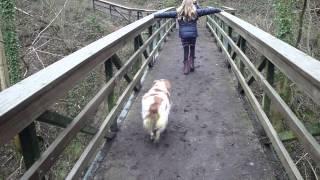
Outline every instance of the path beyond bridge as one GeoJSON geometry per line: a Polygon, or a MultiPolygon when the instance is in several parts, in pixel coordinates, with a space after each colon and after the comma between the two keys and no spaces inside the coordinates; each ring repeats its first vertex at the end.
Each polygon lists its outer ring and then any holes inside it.
{"type": "Polygon", "coordinates": [[[207,29],[201,28],[196,48],[196,71],[186,76],[182,72],[182,57],[183,53],[180,40],[176,33],[172,33],[159,56],[156,65],[147,76],[142,89],[131,107],[127,117],[122,124],[112,145],[108,144],[102,151],[103,159],[93,176],[97,179],[128,180],[168,180],[181,179],[185,180],[198,179],[225,179],[274,179],[274,169],[269,165],[269,161],[259,141],[259,137],[254,132],[253,126],[248,114],[245,109],[232,77],[225,65],[224,56],[218,50],[207,29]],[[151,87],[153,80],[163,78],[169,79],[172,83],[172,96],[173,104],[166,133],[161,138],[159,144],[151,143],[147,134],[143,129],[141,115],[141,96],[151,87]]]}

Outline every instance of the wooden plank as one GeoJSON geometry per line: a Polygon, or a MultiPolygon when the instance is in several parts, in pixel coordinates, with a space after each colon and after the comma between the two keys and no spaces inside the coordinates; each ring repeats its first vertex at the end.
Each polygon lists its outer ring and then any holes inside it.
{"type": "MultiPolygon", "coordinates": [[[[90,115],[94,112],[104,99],[112,91],[119,79],[120,79],[126,74],[127,74],[131,67],[136,61],[138,56],[142,54],[142,53],[149,45],[160,31],[161,27],[154,35],[150,37],[140,49],[134,53],[119,71],[109,80],[107,84],[102,87],[102,88],[97,94],[84,108],[66,129],[63,130],[55,140],[43,154],[40,158],[23,176],[24,179],[34,178],[39,177],[43,177],[44,173],[47,172],[67,145],[77,133],[81,129],[82,129],[85,124],[88,115],[90,115]]],[[[162,27],[164,28],[165,23],[162,27]]]]}
{"type": "MultiPolygon", "coordinates": [[[[51,111],[46,111],[39,117],[36,120],[40,122],[47,123],[51,125],[57,126],[63,128],[65,128],[74,120],[70,118],[62,115],[58,113],[51,111]]],[[[90,135],[94,135],[98,130],[97,128],[87,125],[83,129],[82,128],[80,132],[90,135]]]]}
{"type": "MultiPolygon", "coordinates": [[[[143,64],[141,68],[135,76],[133,80],[123,93],[119,98],[115,106],[104,121],[101,126],[98,133],[97,133],[89,144],[86,148],[77,162],[68,175],[66,179],[68,180],[73,179],[78,179],[84,169],[87,165],[96,155],[103,136],[105,132],[109,127],[111,123],[115,120],[115,118],[123,107],[126,101],[129,97],[134,87],[140,80],[144,72],[150,61],[152,56],[156,53],[156,49],[158,49],[160,45],[164,40],[166,35],[171,31],[167,31],[166,33],[159,42],[155,48],[151,53],[149,57],[143,64]]],[[[174,27],[174,23],[171,27],[172,28],[174,27]]]]}
{"type": "Polygon", "coordinates": [[[43,177],[50,168],[51,167],[68,144],[83,127],[84,127],[89,116],[96,111],[98,107],[104,99],[106,95],[107,95],[111,92],[115,85],[115,81],[111,81],[105,85],[97,94],[84,108],[76,117],[59,135],[54,141],[41,156],[39,160],[34,163],[32,167],[28,169],[22,177],[22,179],[34,179],[43,177]]]}
{"type": "Polygon", "coordinates": [[[24,161],[26,168],[27,168],[31,167],[34,162],[40,157],[40,149],[36,132],[35,124],[34,122],[20,132],[19,135],[20,144],[24,161]]]}
{"type": "MultiPolygon", "coordinates": [[[[267,64],[266,71],[266,79],[271,86],[273,86],[274,82],[274,78],[275,72],[274,65],[269,61],[267,61],[266,64],[267,64]]],[[[263,94],[262,106],[264,110],[268,117],[270,117],[271,113],[271,100],[265,92],[263,94]]]]}
{"type": "Polygon", "coordinates": [[[260,29],[240,19],[225,12],[215,14],[234,29],[233,30],[240,34],[263,55],[268,59],[279,69],[291,80],[296,83],[299,88],[307,94],[313,99],[315,103],[320,104],[320,61],[315,59],[299,50],[280,40],[260,29]]]}
{"type": "MultiPolygon", "coordinates": [[[[0,144],[6,143],[19,132],[30,124],[35,119],[43,113],[50,105],[56,101],[75,85],[77,81],[85,77],[87,73],[113,55],[129,40],[134,38],[143,30],[153,24],[154,20],[153,14],[146,17],[124,27],[106,36],[75,52],[55,63],[25,79],[0,93],[0,144]]],[[[171,9],[170,8],[160,11],[163,12],[171,9]]]]}
{"type": "Polygon", "coordinates": [[[256,113],[258,118],[272,143],[274,148],[284,167],[290,178],[291,179],[295,179],[299,180],[303,179],[295,164],[278,136],[275,130],[269,120],[267,116],[262,109],[258,101],[248,85],[247,85],[245,80],[241,73],[238,69],[235,63],[230,56],[227,51],[223,46],[223,43],[219,40],[218,36],[210,25],[211,24],[207,23],[209,26],[210,31],[212,32],[217,39],[218,43],[222,46],[222,48],[226,55],[231,65],[233,71],[241,84],[250,103],[256,113]]]}
{"type": "Polygon", "coordinates": [[[147,12],[156,12],[157,10],[142,9],[138,8],[134,8],[125,6],[112,2],[105,0],[97,0],[94,2],[99,2],[110,5],[115,6],[122,9],[134,11],[147,12]]]}
{"type": "MultiPolygon", "coordinates": [[[[219,27],[218,27],[221,32],[226,38],[229,42],[233,49],[240,56],[242,61],[250,71],[257,81],[260,82],[265,93],[270,97],[272,101],[277,107],[279,111],[287,121],[290,127],[295,133],[299,139],[300,141],[304,146],[306,151],[308,151],[317,163],[320,163],[320,146],[314,138],[307,130],[303,124],[296,116],[288,106],[282,99],[280,96],[273,88],[263,76],[255,67],[254,65],[242,51],[235,44],[230,37],[228,37],[226,33],[222,31],[223,30],[219,27]]],[[[217,26],[215,22],[213,23],[217,26]]]]}
{"type": "MultiPolygon", "coordinates": [[[[112,79],[113,75],[113,71],[112,60],[111,58],[110,61],[106,61],[104,64],[105,66],[105,70],[106,82],[107,82],[112,79]]],[[[115,97],[116,99],[114,92],[115,91],[111,91],[108,96],[108,111],[109,113],[115,104],[115,97]]],[[[118,129],[117,123],[118,122],[114,121],[110,128],[111,132],[112,133],[116,132],[118,129]]]]}
{"type": "MultiPolygon", "coordinates": [[[[262,72],[261,71],[266,67],[266,64],[268,60],[266,58],[262,58],[264,59],[260,60],[259,64],[257,66],[258,71],[262,72]]],[[[251,74],[247,79],[247,84],[250,86],[255,80],[253,76],[251,74]]]]}
{"type": "MultiPolygon", "coordinates": [[[[118,70],[122,68],[121,67],[123,66],[123,64],[118,55],[116,54],[114,54],[111,58],[112,61],[115,66],[118,70]]],[[[130,83],[132,79],[133,78],[129,76],[131,75],[125,74],[124,77],[128,83],[130,83]]]]}

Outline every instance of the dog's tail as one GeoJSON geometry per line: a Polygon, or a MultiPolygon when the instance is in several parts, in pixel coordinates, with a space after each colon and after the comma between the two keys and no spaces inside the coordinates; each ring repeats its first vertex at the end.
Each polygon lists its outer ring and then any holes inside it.
{"type": "Polygon", "coordinates": [[[154,133],[155,133],[156,129],[156,125],[159,118],[159,114],[158,109],[159,108],[158,104],[155,103],[151,105],[149,113],[150,125],[151,128],[154,133]]]}

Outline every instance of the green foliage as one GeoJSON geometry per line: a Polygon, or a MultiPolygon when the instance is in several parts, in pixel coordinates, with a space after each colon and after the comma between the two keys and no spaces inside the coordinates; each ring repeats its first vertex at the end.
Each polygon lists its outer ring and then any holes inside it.
{"type": "Polygon", "coordinates": [[[281,39],[287,42],[287,43],[292,44],[293,42],[293,24],[295,17],[294,19],[293,10],[294,0],[275,0],[274,6],[276,11],[276,15],[275,19],[276,25],[276,36],[281,39]]]}
{"type": "Polygon", "coordinates": [[[18,52],[18,43],[15,25],[15,1],[13,0],[1,0],[0,3],[0,9],[1,25],[3,36],[3,37],[5,44],[5,49],[7,61],[8,62],[9,74],[10,84],[14,84],[21,80],[21,71],[18,52]]]}
{"type": "Polygon", "coordinates": [[[91,16],[89,17],[88,18],[88,23],[92,29],[92,31],[94,31],[98,33],[103,33],[103,29],[97,20],[96,16],[91,16]]]}

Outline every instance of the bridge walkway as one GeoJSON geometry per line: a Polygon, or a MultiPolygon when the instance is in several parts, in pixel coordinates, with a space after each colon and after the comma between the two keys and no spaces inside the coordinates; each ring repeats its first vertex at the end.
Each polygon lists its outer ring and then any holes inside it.
{"type": "Polygon", "coordinates": [[[236,86],[229,71],[225,66],[224,56],[218,50],[209,32],[204,28],[200,28],[196,51],[196,71],[186,76],[182,74],[182,49],[177,33],[172,33],[159,56],[156,65],[148,74],[142,88],[132,106],[118,133],[111,146],[107,143],[101,153],[103,157],[93,175],[94,179],[131,180],[138,180],[209,179],[275,179],[275,171],[260,142],[259,137],[255,134],[251,119],[237,91],[236,86]],[[166,133],[161,138],[159,144],[152,144],[143,129],[141,115],[141,96],[151,87],[153,80],[162,78],[169,79],[172,83],[172,98],[173,104],[166,133]]]}

